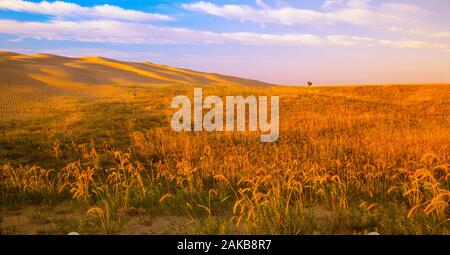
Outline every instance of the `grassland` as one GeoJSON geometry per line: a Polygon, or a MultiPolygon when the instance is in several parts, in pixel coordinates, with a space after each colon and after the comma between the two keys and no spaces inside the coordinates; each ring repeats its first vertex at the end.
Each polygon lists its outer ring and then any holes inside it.
{"type": "Polygon", "coordinates": [[[146,63],[127,63],[92,57],[76,59],[45,55],[23,55],[3,52],[0,56],[0,174],[0,230],[2,234],[62,234],[72,231],[84,233],[131,234],[179,233],[222,234],[364,234],[373,230],[385,234],[450,234],[450,85],[403,85],[331,87],[285,87],[214,74],[209,74],[146,63]],[[280,95],[280,139],[275,143],[259,143],[259,134],[253,132],[177,133],[170,130],[170,100],[177,95],[192,95],[194,87],[202,87],[204,95],[280,95]]]}

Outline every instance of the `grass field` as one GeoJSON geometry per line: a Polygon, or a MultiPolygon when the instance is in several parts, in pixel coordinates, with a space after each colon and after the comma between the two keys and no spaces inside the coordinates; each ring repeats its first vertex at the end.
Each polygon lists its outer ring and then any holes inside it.
{"type": "Polygon", "coordinates": [[[383,234],[450,234],[450,85],[395,85],[373,86],[299,87],[278,86],[216,74],[209,74],[146,63],[127,63],[92,57],[75,59],[46,55],[22,55],[11,53],[0,53],[0,202],[1,206],[0,227],[1,234],[63,234],[74,231],[84,234],[163,234],[167,233],[234,234],[364,234],[375,230],[383,234]],[[280,139],[274,143],[260,143],[258,132],[173,132],[170,127],[170,102],[175,95],[192,95],[194,87],[202,87],[204,95],[280,95],[280,139]]]}

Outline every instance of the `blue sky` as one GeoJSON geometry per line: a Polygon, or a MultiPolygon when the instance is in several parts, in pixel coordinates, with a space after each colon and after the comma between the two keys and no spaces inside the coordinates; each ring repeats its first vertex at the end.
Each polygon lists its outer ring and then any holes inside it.
{"type": "Polygon", "coordinates": [[[49,1],[31,0],[0,0],[0,50],[27,53],[49,53],[68,56],[98,55],[123,60],[152,62],[204,71],[228,74],[257,79],[280,84],[304,84],[308,79],[317,84],[417,83],[428,82],[450,83],[450,0],[388,0],[384,1],[366,0],[298,0],[198,1],[194,0],[162,1],[120,0],[111,1],[99,0],[90,1],[82,0],[49,1]]]}

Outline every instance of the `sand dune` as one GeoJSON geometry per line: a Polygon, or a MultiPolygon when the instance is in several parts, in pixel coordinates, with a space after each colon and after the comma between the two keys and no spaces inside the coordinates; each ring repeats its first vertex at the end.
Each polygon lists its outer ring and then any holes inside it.
{"type": "Polygon", "coordinates": [[[105,85],[117,84],[124,85],[131,85],[135,84],[144,85],[159,85],[163,84],[168,85],[186,84],[197,85],[234,85],[257,86],[266,86],[271,84],[252,80],[222,75],[200,72],[155,64],[147,62],[141,63],[118,61],[100,57],[91,57],[71,58],[46,54],[42,54],[26,55],[8,52],[0,52],[0,84],[8,84],[37,85],[61,88],[70,87],[105,85]]]}
{"type": "Polygon", "coordinates": [[[194,71],[146,62],[141,63],[118,61],[100,57],[92,56],[73,58],[47,54],[36,54],[28,55],[9,52],[0,52],[0,118],[19,117],[43,107],[51,108],[56,107],[61,107],[61,98],[71,98],[77,100],[96,100],[100,98],[125,98],[132,88],[132,95],[136,88],[149,89],[162,86],[175,88],[187,85],[188,86],[270,86],[270,84],[258,81],[223,75],[194,71]]]}

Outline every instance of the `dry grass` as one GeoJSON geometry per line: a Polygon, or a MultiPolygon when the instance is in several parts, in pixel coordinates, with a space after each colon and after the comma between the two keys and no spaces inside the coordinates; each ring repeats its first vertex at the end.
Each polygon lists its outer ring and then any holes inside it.
{"type": "MultiPolygon", "coordinates": [[[[16,207],[51,206],[72,201],[95,226],[85,231],[92,233],[131,233],[128,226],[145,215],[167,215],[190,218],[185,229],[188,233],[262,233],[285,234],[364,233],[375,230],[385,234],[450,234],[450,85],[397,86],[374,86],[317,88],[221,86],[203,86],[204,95],[280,95],[280,141],[268,144],[259,143],[259,134],[246,132],[176,133],[169,129],[170,101],[173,96],[183,94],[192,96],[193,85],[173,85],[110,87],[119,90],[120,94],[109,93],[96,96],[67,95],[62,108],[16,121],[6,121],[0,126],[1,202],[5,215],[16,207]]],[[[189,75],[188,70],[177,75],[189,75]]],[[[174,71],[167,67],[166,72],[174,71]]]]}

